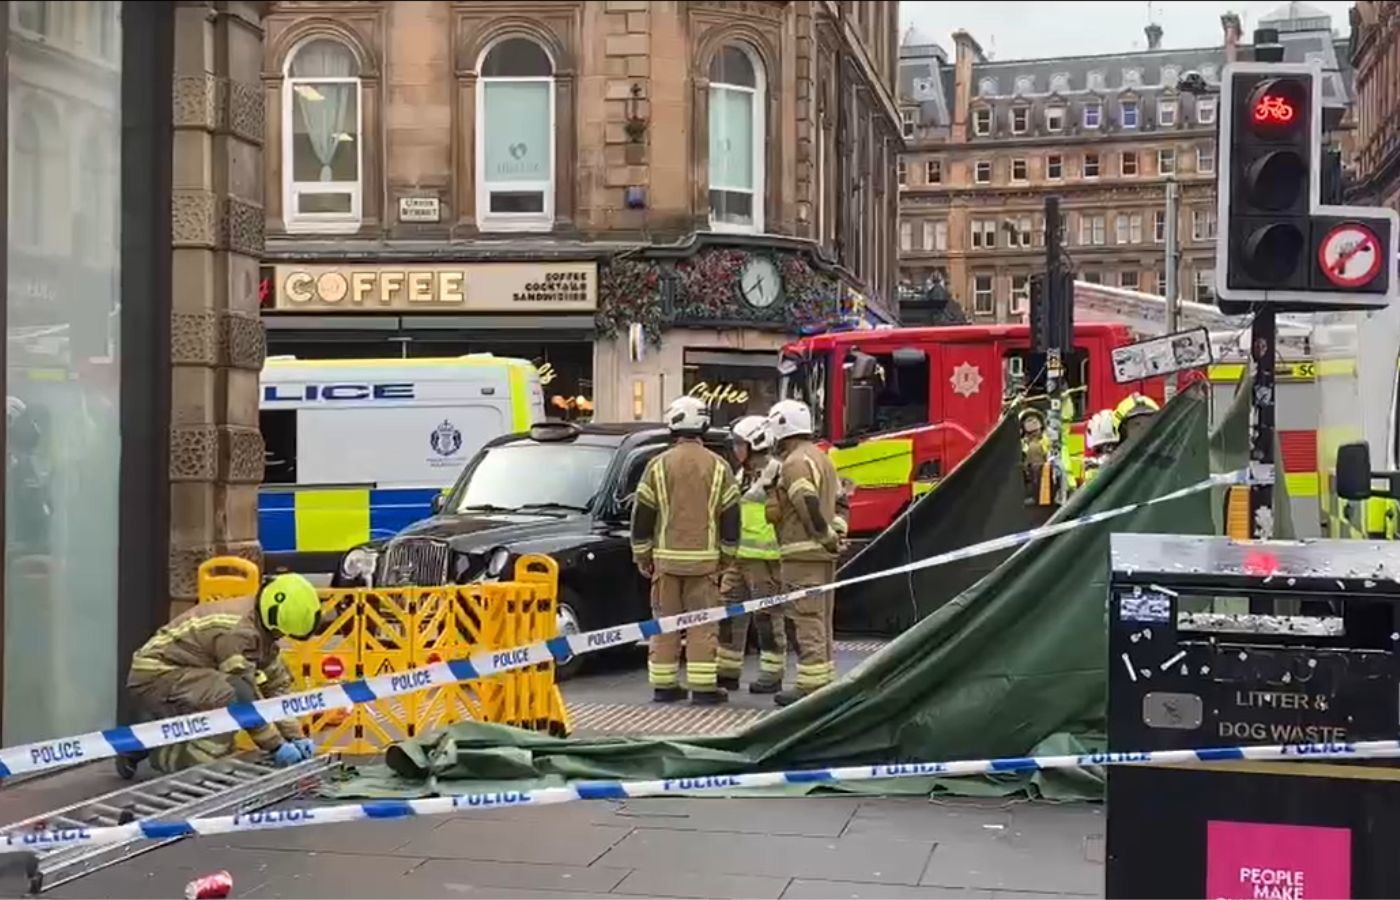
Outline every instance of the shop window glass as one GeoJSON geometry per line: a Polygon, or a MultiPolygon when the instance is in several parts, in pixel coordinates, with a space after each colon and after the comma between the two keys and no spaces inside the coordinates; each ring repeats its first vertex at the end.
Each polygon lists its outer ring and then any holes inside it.
{"type": "Polygon", "coordinates": [[[709,194],[711,227],[720,230],[763,231],[764,170],[763,161],[764,135],[764,83],[761,66],[754,54],[736,44],[721,48],[710,67],[708,136],[709,158],[709,194]]]}
{"type": "Polygon", "coordinates": [[[765,414],[780,398],[774,368],[774,354],[770,351],[754,352],[722,350],[686,349],[683,361],[683,390],[688,394],[699,397],[709,403],[713,423],[718,426],[727,425],[748,414],[765,414]]]}
{"type": "Polygon", "coordinates": [[[337,231],[357,228],[361,216],[362,174],[362,155],[359,66],[354,55],[347,46],[331,39],[315,39],[296,49],[289,61],[283,89],[287,225],[293,229],[337,231]]]}
{"type": "MultiPolygon", "coordinates": [[[[36,37],[53,29],[49,20],[63,4],[11,4],[7,96],[11,117],[7,150],[10,224],[6,249],[6,407],[3,721],[0,736],[6,746],[114,726],[121,662],[117,659],[120,424],[120,265],[116,253],[95,251],[74,237],[92,235],[108,247],[118,247],[121,142],[120,73],[54,52],[36,37]],[[97,145],[108,158],[83,154],[88,145],[97,145]]],[[[117,2],[84,4],[90,15],[110,15],[115,30],[117,2]]]]}

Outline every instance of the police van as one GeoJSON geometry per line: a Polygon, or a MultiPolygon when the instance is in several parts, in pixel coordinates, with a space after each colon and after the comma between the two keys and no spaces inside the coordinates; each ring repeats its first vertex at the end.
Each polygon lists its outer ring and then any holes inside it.
{"type": "Polygon", "coordinates": [[[432,499],[455,481],[463,467],[488,440],[526,429],[545,418],[542,389],[535,367],[526,360],[475,354],[456,358],[320,360],[273,357],[267,360],[261,376],[260,424],[265,443],[265,475],[259,498],[259,530],[269,572],[288,570],[328,577],[346,549],[371,539],[390,537],[408,525],[432,514],[432,499]]]}

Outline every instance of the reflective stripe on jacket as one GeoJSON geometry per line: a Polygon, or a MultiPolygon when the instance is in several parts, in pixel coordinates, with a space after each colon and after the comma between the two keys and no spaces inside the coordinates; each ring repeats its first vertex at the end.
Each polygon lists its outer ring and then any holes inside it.
{"type": "Polygon", "coordinates": [[[739,489],[726,462],[695,440],[682,440],[650,462],[638,487],[632,514],[632,552],[638,563],[651,563],[658,572],[679,575],[711,574],[720,568],[721,557],[732,558],[737,554],[740,532],[739,489]]]}
{"type": "Polygon", "coordinates": [[[839,478],[830,457],[809,440],[801,439],[784,456],[776,490],[770,492],[766,508],[767,517],[776,527],[781,558],[785,560],[808,561],[828,561],[837,558],[839,535],[837,528],[845,526],[838,516],[839,478]]]}

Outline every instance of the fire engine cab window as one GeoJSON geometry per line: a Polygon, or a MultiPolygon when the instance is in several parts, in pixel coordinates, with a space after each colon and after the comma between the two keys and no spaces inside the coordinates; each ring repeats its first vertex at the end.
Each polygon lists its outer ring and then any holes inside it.
{"type": "Polygon", "coordinates": [[[891,355],[874,354],[879,366],[876,388],[874,425],[870,433],[881,433],[919,426],[930,422],[929,387],[929,363],[926,355],[918,361],[903,361],[898,366],[891,355]]]}
{"type": "MultiPolygon", "coordinates": [[[[1003,361],[1006,400],[1023,393],[1032,398],[1044,398],[1046,391],[1045,355],[1027,350],[1014,350],[1004,354],[1003,361]]],[[[1080,347],[1064,356],[1065,376],[1073,407],[1074,421],[1084,421],[1097,410],[1088,408],[1089,404],[1086,398],[1089,373],[1088,352],[1080,347]]]]}

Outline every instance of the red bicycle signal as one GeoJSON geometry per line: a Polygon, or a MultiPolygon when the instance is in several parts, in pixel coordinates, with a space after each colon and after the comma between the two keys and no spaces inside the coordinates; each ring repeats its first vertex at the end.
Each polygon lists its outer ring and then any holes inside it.
{"type": "Polygon", "coordinates": [[[1264,94],[1255,104],[1253,111],[1253,118],[1256,123],[1263,124],[1285,125],[1293,121],[1296,115],[1296,109],[1292,102],[1287,97],[1275,94],[1264,94]]]}

